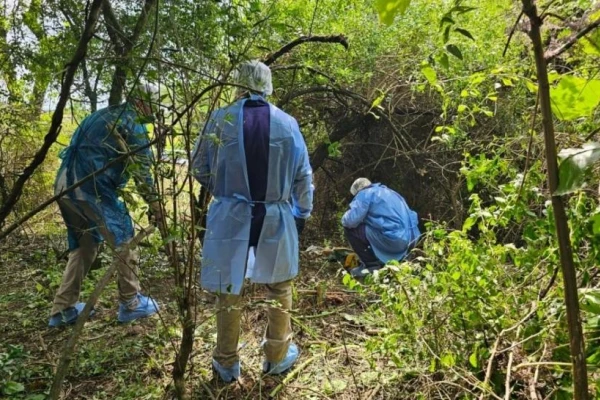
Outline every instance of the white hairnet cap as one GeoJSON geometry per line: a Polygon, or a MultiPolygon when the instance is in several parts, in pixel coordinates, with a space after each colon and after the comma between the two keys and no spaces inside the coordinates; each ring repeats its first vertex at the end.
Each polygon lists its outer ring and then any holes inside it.
{"type": "Polygon", "coordinates": [[[356,195],[358,192],[371,185],[372,184],[370,180],[366,178],[357,178],[359,179],[355,180],[351,187],[350,191],[352,195],[356,195]]]}
{"type": "Polygon", "coordinates": [[[251,89],[264,95],[271,95],[273,91],[271,72],[268,66],[263,63],[256,60],[253,60],[242,63],[238,68],[234,77],[237,84],[251,89]]]}

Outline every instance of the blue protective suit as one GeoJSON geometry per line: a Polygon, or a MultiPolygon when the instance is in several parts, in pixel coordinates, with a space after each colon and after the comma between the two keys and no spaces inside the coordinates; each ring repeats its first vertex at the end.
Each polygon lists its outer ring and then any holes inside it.
{"type": "MultiPolygon", "coordinates": [[[[72,185],[89,174],[102,168],[108,163],[124,153],[123,145],[118,142],[117,135],[121,137],[129,150],[132,151],[149,143],[147,128],[138,121],[138,116],[133,106],[126,103],[121,105],[104,108],[93,113],[83,120],[72,136],[69,146],[60,153],[62,162],[57,175],[55,186],[56,193],[72,185]]],[[[87,202],[97,215],[102,218],[108,230],[114,237],[116,247],[132,239],[135,231],[125,203],[119,197],[118,190],[124,187],[131,175],[127,168],[128,162],[126,160],[113,165],[100,175],[88,181],[66,195],[69,199],[87,202]]],[[[136,154],[135,161],[136,176],[150,188],[154,187],[150,168],[152,161],[152,153],[149,146],[136,154]]],[[[70,251],[78,248],[77,235],[69,226],[69,221],[65,221],[67,225],[69,247],[70,251]]],[[[102,240],[100,233],[95,229],[91,232],[97,242],[102,240]]]]}
{"type": "Polygon", "coordinates": [[[282,282],[294,278],[298,272],[298,237],[294,218],[308,218],[312,210],[313,191],[312,174],[305,143],[295,119],[270,103],[270,123],[268,171],[265,201],[252,201],[250,192],[243,132],[244,104],[248,99],[265,101],[261,96],[253,95],[214,112],[207,123],[203,136],[198,139],[192,162],[193,174],[202,185],[206,186],[214,197],[207,214],[207,228],[203,247],[201,277],[202,287],[213,292],[239,294],[243,284],[249,247],[249,241],[253,206],[264,203],[266,213],[256,249],[254,267],[247,277],[253,282],[266,284],[282,282]]]}
{"type": "Polygon", "coordinates": [[[342,225],[347,228],[355,228],[361,224],[366,224],[366,236],[375,254],[379,260],[385,263],[392,260],[402,260],[410,249],[415,243],[420,235],[418,224],[417,214],[409,208],[403,197],[396,192],[379,183],[375,183],[364,189],[359,191],[351,203],[350,208],[342,217],[342,225]]]}

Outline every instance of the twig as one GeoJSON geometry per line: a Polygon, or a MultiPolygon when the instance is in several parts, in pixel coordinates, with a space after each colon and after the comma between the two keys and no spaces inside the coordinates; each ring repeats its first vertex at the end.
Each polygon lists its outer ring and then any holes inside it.
{"type": "Polygon", "coordinates": [[[339,43],[347,49],[349,48],[349,45],[347,39],[344,35],[340,34],[341,35],[323,36],[302,36],[291,42],[285,45],[281,48],[272,54],[267,57],[263,62],[267,65],[271,65],[279,58],[289,52],[294,48],[299,45],[310,42],[331,43],[339,43]]]}
{"type": "MultiPolygon", "coordinates": [[[[501,336],[499,335],[498,335],[491,352],[488,361],[487,369],[486,370],[486,374],[483,383],[483,388],[485,391],[487,387],[491,377],[492,372],[492,368],[494,360],[501,336]]],[[[479,400],[480,400],[484,399],[485,393],[486,392],[484,392],[480,394],[479,400]]]]}
{"type": "Polygon", "coordinates": [[[369,394],[365,399],[366,400],[370,400],[374,399],[374,398],[381,388],[381,384],[379,382],[376,386],[369,394]]]}
{"type": "Polygon", "coordinates": [[[521,11],[516,20],[510,32],[501,57],[505,57],[506,53],[508,49],[513,36],[520,21],[524,14],[524,13],[525,12],[521,11]]]}
{"type": "MultiPolygon", "coordinates": [[[[532,378],[529,383],[530,397],[533,400],[538,400],[539,398],[537,394],[537,389],[536,387],[539,376],[539,366],[536,366],[535,372],[533,377],[532,378]]],[[[545,342],[544,345],[544,349],[543,349],[541,358],[542,360],[545,356],[547,348],[547,344],[545,342]]]]}
{"type": "Polygon", "coordinates": [[[208,386],[204,381],[201,381],[201,384],[204,389],[211,400],[216,400],[216,398],[208,386]]]}
{"type": "Polygon", "coordinates": [[[309,315],[303,315],[296,317],[297,320],[304,319],[315,319],[324,317],[336,314],[338,314],[343,308],[342,309],[338,309],[327,312],[319,313],[321,314],[309,315]]]}
{"type": "Polygon", "coordinates": [[[558,48],[552,51],[546,51],[544,54],[544,60],[548,61],[552,60],[563,53],[568,50],[580,39],[586,35],[593,30],[600,26],[600,19],[598,19],[591,23],[572,36],[564,43],[558,48]]]}
{"type": "MultiPolygon", "coordinates": [[[[513,370],[516,370],[521,369],[526,367],[539,366],[558,366],[568,368],[572,367],[572,363],[568,362],[554,362],[551,361],[547,362],[530,362],[519,364],[518,365],[513,367],[513,370]]],[[[588,365],[588,367],[598,367],[593,365],[592,365],[588,365]]]]}
{"type": "MultiPolygon", "coordinates": [[[[315,360],[317,357],[316,355],[311,357],[303,363],[301,364],[288,374],[281,383],[272,390],[269,394],[270,397],[273,398],[290,382],[296,377],[297,374],[303,370],[315,360]]],[[[338,349],[341,350],[341,348],[338,349]]]]}
{"type": "MultiPolygon", "coordinates": [[[[290,372],[281,383],[270,392],[269,397],[272,398],[276,396],[288,383],[294,379],[296,375],[303,370],[315,360],[319,356],[314,355],[290,372]]],[[[345,346],[340,346],[326,351],[326,355],[330,355],[338,352],[345,348],[358,348],[361,346],[355,345],[349,345],[345,346]]]]}
{"type": "MultiPolygon", "coordinates": [[[[515,349],[511,350],[509,354],[509,358],[507,368],[505,383],[505,400],[510,400],[511,393],[512,393],[510,381],[511,381],[511,370],[514,358],[514,350],[515,349]]],[[[513,347],[517,345],[515,343],[519,336],[521,330],[521,326],[518,327],[515,337],[515,341],[513,343],[513,347]]]]}
{"type": "Polygon", "coordinates": [[[588,134],[584,140],[586,142],[590,140],[599,132],[600,132],[600,128],[598,128],[594,130],[589,134],[588,134]]]}

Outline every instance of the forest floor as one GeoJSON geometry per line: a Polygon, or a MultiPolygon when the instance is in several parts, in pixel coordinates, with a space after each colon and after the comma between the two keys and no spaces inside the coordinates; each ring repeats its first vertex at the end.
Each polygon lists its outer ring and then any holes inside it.
{"type": "MultiPolygon", "coordinates": [[[[193,399],[393,399],[398,376],[390,373],[385,361],[372,358],[366,349],[369,338],[378,334],[378,329],[366,311],[369,301],[346,289],[341,283],[341,264],[304,251],[301,258],[301,273],[295,282],[293,326],[295,335],[294,339],[301,351],[300,358],[291,373],[282,377],[269,377],[262,374],[262,354],[260,346],[266,324],[263,288],[259,285],[249,285],[246,290],[240,343],[241,349],[242,376],[239,382],[227,386],[215,380],[210,367],[211,352],[215,344],[216,335],[213,297],[199,290],[197,306],[197,326],[191,364],[188,368],[187,382],[193,399]]],[[[96,315],[86,324],[65,384],[65,397],[71,399],[172,399],[171,373],[180,334],[171,272],[164,261],[151,260],[147,250],[141,248],[143,291],[156,298],[161,306],[161,315],[125,325],[117,323],[117,292],[114,280],[105,290],[96,307],[96,315]]],[[[37,400],[44,399],[52,380],[54,369],[72,328],[54,329],[47,327],[52,298],[60,281],[66,261],[57,259],[54,243],[60,243],[60,239],[37,236],[35,240],[2,245],[0,251],[0,397],[8,398],[37,400]]],[[[105,267],[91,272],[84,284],[82,301],[86,301],[96,281],[104,273],[105,267]]]]}

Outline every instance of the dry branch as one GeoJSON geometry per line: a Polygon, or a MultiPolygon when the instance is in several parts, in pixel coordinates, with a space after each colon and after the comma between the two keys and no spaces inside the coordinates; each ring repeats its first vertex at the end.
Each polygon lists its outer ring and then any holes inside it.
{"type": "Polygon", "coordinates": [[[552,60],[571,48],[574,45],[582,38],[586,35],[600,26],[600,18],[599,18],[568,38],[561,46],[554,50],[545,52],[544,55],[545,60],[548,61],[552,60]]]}
{"type": "Polygon", "coordinates": [[[266,65],[270,65],[274,63],[277,59],[286,54],[296,47],[302,44],[311,42],[326,43],[336,43],[340,44],[346,48],[346,51],[349,47],[347,39],[344,35],[340,34],[341,35],[321,36],[302,36],[287,44],[275,52],[266,57],[263,61],[266,65]]]}

